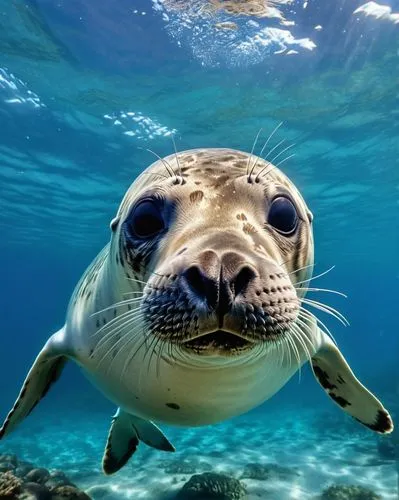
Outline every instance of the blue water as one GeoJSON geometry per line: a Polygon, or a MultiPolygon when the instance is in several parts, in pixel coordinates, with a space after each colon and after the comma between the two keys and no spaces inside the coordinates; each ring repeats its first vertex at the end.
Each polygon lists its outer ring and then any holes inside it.
{"type": "MultiPolygon", "coordinates": [[[[315,216],[316,275],[335,265],[317,285],[345,292],[349,297],[315,296],[345,313],[351,324],[348,329],[321,313],[360,380],[381,398],[394,416],[399,414],[399,351],[397,314],[399,297],[399,105],[398,82],[399,0],[384,1],[385,9],[356,0],[294,2],[281,6],[282,20],[231,15],[222,10],[211,16],[195,14],[203,0],[194,2],[193,12],[158,1],[2,0],[0,6],[0,255],[2,279],[0,310],[2,320],[0,360],[1,414],[8,412],[30,365],[47,338],[62,325],[69,296],[85,268],[109,238],[109,224],[127,187],[154,160],[147,147],[162,156],[173,152],[172,133],[179,150],[201,147],[229,147],[250,151],[260,127],[262,140],[282,121],[272,146],[285,139],[296,155],[280,167],[298,186],[315,216]],[[217,28],[216,23],[235,22],[237,30],[217,28]]],[[[279,394],[247,416],[254,434],[270,433],[279,443],[281,454],[271,450],[270,461],[295,466],[294,440],[310,461],[317,456],[319,467],[301,486],[300,494],[285,484],[269,498],[308,498],[333,483],[361,484],[374,489],[384,498],[398,498],[394,462],[380,463],[374,434],[353,424],[333,405],[314,380],[309,368],[303,370],[301,382],[295,376],[279,394]],[[337,436],[331,449],[326,437],[337,436]],[[343,451],[339,457],[332,457],[332,449],[343,451]]],[[[169,484],[146,476],[146,468],[170,457],[143,449],[120,477],[133,479],[139,469],[141,490],[106,482],[100,471],[101,454],[113,408],[71,365],[48,396],[12,437],[0,444],[0,451],[13,452],[42,466],[63,468],[84,488],[105,484],[107,498],[167,498],[169,484]]],[[[250,438],[237,420],[202,431],[169,430],[180,452],[206,458],[221,442],[231,443],[212,464],[231,461],[231,476],[248,461],[267,461],[269,446],[264,439],[241,449],[242,442],[250,438]],[[240,453],[231,460],[231,449],[239,444],[240,453]],[[250,447],[260,454],[246,457],[250,447]]],[[[268,498],[266,482],[247,485],[255,498],[268,498]]]]}

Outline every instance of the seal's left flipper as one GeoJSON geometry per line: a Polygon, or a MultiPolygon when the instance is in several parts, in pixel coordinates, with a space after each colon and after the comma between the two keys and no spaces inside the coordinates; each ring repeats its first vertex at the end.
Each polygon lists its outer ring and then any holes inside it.
{"type": "Polygon", "coordinates": [[[50,338],[40,352],[27,375],[18,397],[0,429],[0,439],[8,434],[23,420],[28,416],[38,403],[47,393],[50,388],[59,378],[66,362],[67,358],[63,349],[63,335],[64,331],[62,328],[50,338]]]}
{"type": "Polygon", "coordinates": [[[153,422],[145,420],[118,409],[112,421],[103,458],[103,472],[108,475],[117,472],[129,459],[135,452],[140,440],[151,447],[164,451],[176,451],[173,446],[158,427],[153,422]]]}
{"type": "Polygon", "coordinates": [[[315,377],[330,397],[336,403],[347,413],[372,430],[382,434],[387,434],[393,431],[393,423],[389,414],[377,398],[366,389],[357,379],[339,350],[325,334],[325,338],[321,348],[312,358],[312,366],[315,377]]]}

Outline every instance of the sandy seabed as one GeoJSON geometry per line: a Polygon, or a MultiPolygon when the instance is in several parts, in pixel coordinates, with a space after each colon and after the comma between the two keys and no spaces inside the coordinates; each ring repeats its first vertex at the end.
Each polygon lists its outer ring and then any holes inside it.
{"type": "Polygon", "coordinates": [[[357,485],[371,489],[385,499],[399,499],[397,463],[377,450],[378,437],[339,413],[318,413],[314,411],[287,411],[278,413],[256,412],[213,426],[191,429],[162,427],[176,449],[176,453],[166,453],[150,449],[143,444],[125,467],[113,476],[105,477],[101,470],[101,460],[111,416],[98,412],[90,415],[78,412],[45,415],[41,412],[33,415],[11,436],[0,445],[0,453],[16,453],[20,459],[33,462],[38,466],[53,469],[62,469],[71,480],[96,500],[129,499],[171,500],[193,474],[209,471],[221,473],[240,479],[247,490],[248,500],[318,499],[325,488],[337,484],[357,485]]]}

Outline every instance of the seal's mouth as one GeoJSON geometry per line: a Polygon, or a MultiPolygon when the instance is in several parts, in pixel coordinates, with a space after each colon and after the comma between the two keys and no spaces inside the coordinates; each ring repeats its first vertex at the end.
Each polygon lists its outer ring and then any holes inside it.
{"type": "Polygon", "coordinates": [[[255,343],[238,334],[229,332],[222,330],[217,330],[212,332],[203,334],[194,338],[184,342],[183,344],[185,348],[198,353],[206,351],[215,351],[228,353],[237,352],[241,352],[249,349],[253,347],[255,343]]]}

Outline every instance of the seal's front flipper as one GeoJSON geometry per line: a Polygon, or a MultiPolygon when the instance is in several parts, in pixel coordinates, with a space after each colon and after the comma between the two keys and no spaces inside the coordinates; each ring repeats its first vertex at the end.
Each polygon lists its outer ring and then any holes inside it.
{"type": "Polygon", "coordinates": [[[60,349],[63,338],[63,328],[49,339],[37,357],[27,376],[17,399],[13,407],[7,416],[0,430],[0,439],[7,435],[27,416],[28,416],[41,399],[46,395],[53,383],[57,381],[61,374],[67,359],[60,349]]]}
{"type": "Polygon", "coordinates": [[[341,353],[328,337],[324,333],[324,341],[322,347],[312,358],[312,366],[315,377],[330,397],[336,403],[347,413],[372,430],[382,434],[386,434],[392,432],[393,428],[393,423],[389,414],[376,397],[372,394],[360,383],[351,370],[341,353]]]}
{"type": "Polygon", "coordinates": [[[154,448],[165,451],[175,451],[173,446],[155,424],[150,421],[145,420],[127,413],[119,409],[113,418],[107,441],[102,464],[104,473],[108,475],[116,472],[125,465],[136,450],[140,440],[154,448]]]}

